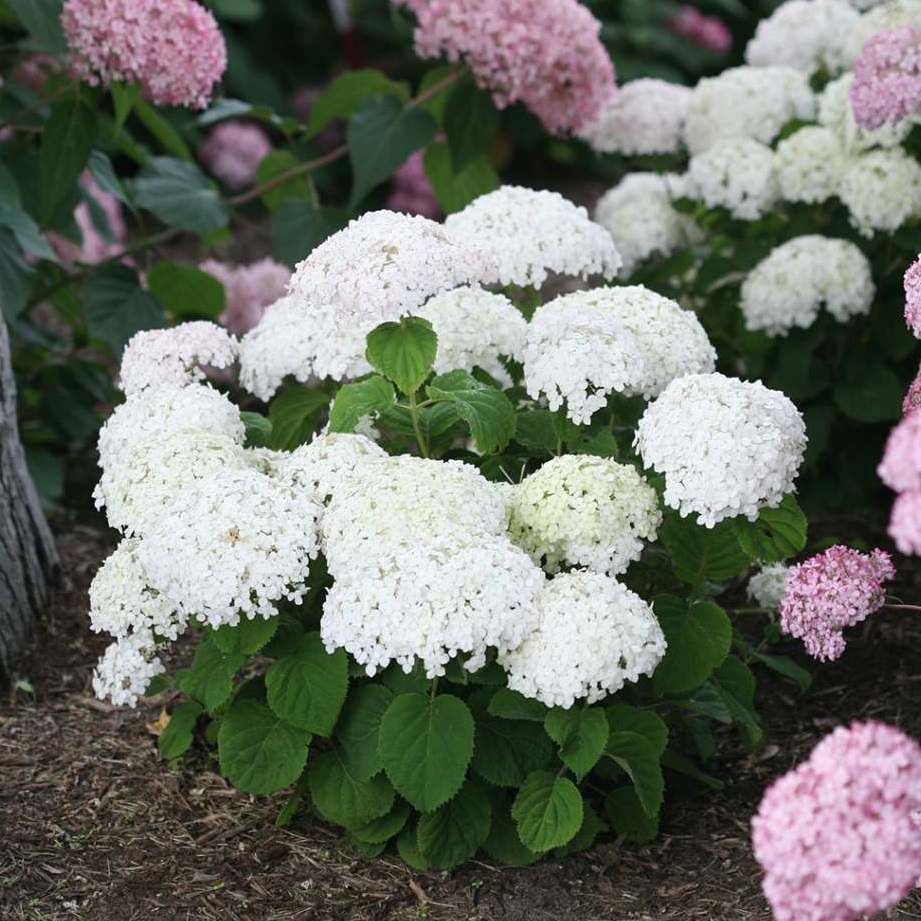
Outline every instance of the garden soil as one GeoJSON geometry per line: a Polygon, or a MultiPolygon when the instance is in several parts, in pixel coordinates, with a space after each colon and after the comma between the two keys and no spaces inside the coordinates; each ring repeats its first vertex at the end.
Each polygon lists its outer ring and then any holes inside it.
{"type": "MultiPolygon", "coordinates": [[[[608,837],[586,853],[524,869],[503,869],[487,859],[475,859],[456,871],[420,873],[406,868],[390,851],[372,861],[348,848],[338,831],[303,813],[286,829],[272,824],[285,796],[254,798],[234,790],[220,777],[216,763],[201,744],[174,770],[159,759],[156,744],[157,722],[170,697],[142,702],[136,710],[114,708],[92,697],[90,670],[107,642],[88,630],[86,589],[95,569],[114,544],[112,533],[96,527],[70,525],[58,533],[65,567],[62,587],[19,666],[17,683],[0,702],[0,920],[5,921],[148,921],[156,918],[195,921],[392,921],[421,918],[445,921],[768,921],[771,917],[760,891],[760,873],[749,848],[749,820],[768,781],[803,759],[821,736],[850,719],[881,719],[921,736],[921,614],[881,612],[852,632],[848,650],[840,661],[816,670],[815,686],[803,697],[793,685],[768,676],[758,692],[769,739],[761,753],[752,756],[730,733],[712,770],[727,783],[724,791],[687,794],[666,806],[661,838],[641,848],[608,837]]],[[[921,891],[883,917],[921,920],[921,891]]],[[[897,590],[908,601],[921,602],[921,580],[916,574],[897,590]]]]}

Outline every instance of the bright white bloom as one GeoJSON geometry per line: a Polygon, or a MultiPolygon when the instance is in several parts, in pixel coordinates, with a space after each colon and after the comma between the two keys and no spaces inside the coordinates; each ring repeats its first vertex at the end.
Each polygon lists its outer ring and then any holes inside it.
{"type": "Polygon", "coordinates": [[[691,87],[652,78],[641,78],[623,84],[609,100],[596,121],[584,128],[583,137],[594,150],[603,153],[621,153],[627,155],[667,154],[679,151],[683,145],[683,130],[692,93],[691,87]]]}
{"type": "Polygon", "coordinates": [[[562,296],[538,308],[529,326],[524,355],[524,373],[526,390],[535,400],[543,393],[553,412],[566,402],[569,417],[578,424],[587,423],[595,412],[606,404],[609,392],[650,397],[659,393],[673,378],[690,373],[713,370],[716,354],[696,316],[674,302],[640,286],[595,289],[562,296]]]}
{"type": "Polygon", "coordinates": [[[692,154],[697,154],[723,141],[736,138],[748,138],[767,144],[773,141],[785,124],[794,119],[810,120],[815,111],[815,96],[810,87],[806,75],[792,68],[776,66],[758,68],[743,66],[725,70],[717,76],[700,80],[694,91],[688,113],[685,131],[687,147],[692,154]]]}
{"type": "Polygon", "coordinates": [[[312,494],[289,487],[252,469],[221,469],[205,480],[182,487],[160,517],[150,521],[137,555],[153,586],[182,611],[215,627],[239,622],[240,616],[269,618],[276,613],[273,603],[283,597],[298,604],[305,593],[310,564],[318,550],[317,521],[321,508],[312,494]]]}
{"type": "Polygon", "coordinates": [[[163,596],[149,585],[149,581],[137,557],[138,539],[124,539],[104,562],[94,577],[89,590],[91,629],[96,632],[106,632],[117,638],[122,638],[133,632],[154,633],[173,640],[185,627],[185,620],[163,596]]]}
{"type": "Polygon", "coordinates": [[[513,540],[553,574],[565,563],[612,575],[624,572],[631,562],[639,558],[645,542],[655,540],[661,517],[656,492],[634,468],[606,458],[584,455],[565,455],[552,459],[509,491],[506,497],[509,514],[509,532],[513,540]]]}
{"type": "Polygon", "coordinates": [[[774,152],[768,147],[752,139],[734,139],[719,143],[690,158],[687,177],[689,196],[703,202],[710,207],[726,208],[734,217],[745,220],[754,220],[764,215],[777,201],[777,185],[774,170],[774,152]]]}
{"type": "Polygon", "coordinates": [[[455,239],[442,225],[426,218],[384,210],[366,213],[316,247],[296,268],[289,284],[289,293],[309,311],[332,310],[344,325],[363,319],[374,319],[373,325],[413,314],[431,296],[463,285],[491,281],[495,274],[493,262],[487,253],[467,240],[455,239]]]}
{"type": "Polygon", "coordinates": [[[803,127],[779,143],[776,149],[774,161],[780,197],[785,201],[797,201],[809,203],[821,203],[835,195],[848,164],[848,159],[836,134],[828,128],[816,125],[803,127]]]}
{"type": "Polygon", "coordinates": [[[852,160],[841,181],[838,196],[848,209],[851,223],[864,237],[873,237],[877,231],[892,233],[921,213],[921,165],[901,148],[871,151],[852,160]]]}
{"type": "Polygon", "coordinates": [[[600,574],[578,571],[558,575],[548,582],[539,597],[539,626],[512,652],[499,656],[499,660],[508,673],[508,686],[528,697],[538,699],[550,707],[570,708],[579,698],[592,703],[620,690],[626,682],[634,682],[642,675],[651,676],[666,652],[666,640],[650,606],[639,596],[611,577],[600,574]]]}
{"type": "Polygon", "coordinates": [[[105,507],[109,524],[129,535],[143,534],[146,520],[162,515],[164,506],[172,500],[179,489],[193,482],[205,480],[224,467],[240,469],[246,466],[246,455],[239,443],[226,435],[197,429],[182,429],[155,435],[120,456],[118,462],[105,468],[93,494],[97,509],[105,507]]]}
{"type": "Polygon", "coordinates": [[[921,0],[890,0],[880,3],[863,1],[862,8],[874,7],[860,17],[851,33],[848,51],[848,63],[853,63],[857,58],[866,40],[881,31],[894,29],[905,24],[921,25],[921,0]]]}
{"type": "Polygon", "coordinates": [[[92,683],[94,692],[99,699],[109,698],[114,705],[126,705],[132,708],[136,707],[138,697],[143,695],[152,678],[164,672],[165,668],[155,653],[155,644],[149,632],[139,632],[121,638],[107,648],[93,671],[92,683]]]}
{"type": "Polygon", "coordinates": [[[759,382],[747,382],[717,374],[691,375],[672,381],[659,398],[648,406],[636,429],[635,444],[646,466],[665,474],[665,503],[685,516],[697,511],[701,525],[712,527],[721,520],[741,515],[755,521],[761,508],[776,506],[791,489],[805,451],[806,437],[802,416],[785,394],[767,388],[759,382]]]}
{"type": "Polygon", "coordinates": [[[747,592],[749,598],[765,609],[776,612],[786,593],[787,579],[789,569],[785,564],[766,565],[751,576],[748,583],[747,592]]]}
{"type": "Polygon", "coordinates": [[[629,276],[639,264],[654,254],[667,256],[696,238],[695,224],[673,208],[669,180],[657,173],[637,172],[626,175],[617,186],[610,189],[597,201],[594,218],[610,232],[623,259],[622,276],[629,276]]]}
{"type": "Polygon", "coordinates": [[[167,329],[146,330],[135,333],[125,347],[120,366],[119,386],[127,396],[149,387],[177,387],[202,381],[205,377],[204,365],[224,370],[237,360],[238,341],[222,327],[208,321],[192,321],[167,329]]]}
{"type": "Polygon", "coordinates": [[[609,280],[615,276],[622,263],[611,236],[603,227],[591,221],[585,208],[577,206],[556,192],[507,185],[476,199],[464,209],[445,218],[445,228],[453,237],[490,253],[496,261],[497,273],[491,280],[501,284],[541,287],[550,272],[585,278],[596,273],[609,280]]]}
{"type": "Polygon", "coordinates": [[[792,239],[777,247],[753,269],[742,285],[740,306],[748,329],[766,331],[770,336],[785,335],[794,327],[807,328],[814,322],[822,305],[838,322],[844,322],[852,316],[869,312],[875,293],[869,260],[856,245],[848,241],[815,235],[806,235],[792,239]]]}
{"type": "Polygon", "coordinates": [[[771,16],[761,20],[745,51],[746,62],[753,66],[785,65],[810,75],[822,69],[833,73],[846,67],[849,62],[848,49],[852,33],[860,19],[861,15],[840,0],[788,0],[776,9],[771,16]]]}
{"type": "Polygon", "coordinates": [[[537,623],[536,597],[546,577],[524,552],[502,537],[465,534],[459,530],[430,542],[424,530],[418,543],[400,546],[381,542],[334,574],[335,580],[325,599],[320,631],[328,651],[342,646],[371,674],[395,661],[408,673],[418,659],[430,678],[443,674],[448,661],[459,653],[469,654],[468,669],[482,668],[489,646],[504,652],[518,645],[537,623]]]}
{"type": "Polygon", "coordinates": [[[888,148],[900,145],[912,127],[912,119],[908,118],[896,123],[888,123],[875,130],[866,130],[857,125],[854,116],[849,94],[854,75],[849,72],[827,84],[819,96],[817,119],[820,125],[828,128],[839,140],[845,154],[852,154],[878,147],[888,148]]]}
{"type": "Polygon", "coordinates": [[[463,287],[432,298],[420,309],[418,316],[430,321],[438,338],[435,372],[442,373],[457,369],[470,371],[477,365],[506,387],[513,382],[498,356],[505,356],[519,361],[524,346],[527,324],[521,313],[506,297],[477,288],[463,287]]]}
{"type": "Polygon", "coordinates": [[[101,429],[98,442],[99,463],[102,470],[115,466],[126,453],[151,438],[184,429],[199,429],[226,436],[239,444],[244,443],[245,431],[239,409],[224,395],[207,385],[191,384],[185,387],[171,388],[148,388],[129,397],[124,404],[117,407],[101,429]]]}

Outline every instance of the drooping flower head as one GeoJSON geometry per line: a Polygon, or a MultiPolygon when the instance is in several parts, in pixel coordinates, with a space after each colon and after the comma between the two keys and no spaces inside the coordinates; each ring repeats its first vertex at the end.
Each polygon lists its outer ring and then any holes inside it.
{"type": "Polygon", "coordinates": [[[803,640],[808,653],[820,661],[833,660],[840,657],[846,646],[843,630],[862,621],[885,602],[883,583],[893,578],[896,573],[888,553],[877,549],[868,554],[843,546],[837,545],[791,568],[788,576],[786,593],[779,610],[781,627],[787,633],[803,640]]]}
{"type": "Polygon", "coordinates": [[[210,259],[203,262],[200,268],[220,281],[225,291],[225,308],[219,319],[232,333],[239,335],[251,329],[258,323],[267,307],[283,296],[291,274],[287,267],[268,257],[255,262],[236,266],[210,259]]]}
{"type": "Polygon", "coordinates": [[[774,782],[768,789],[751,824],[754,855],[765,871],[763,889],[777,921],[857,921],[895,905],[911,890],[921,871],[921,829],[912,822],[912,812],[921,808],[921,745],[897,729],[873,721],[838,728],[818,744],[807,761],[774,782]]]}
{"type": "Polygon", "coordinates": [[[244,189],[254,183],[259,164],[272,150],[272,144],[266,132],[256,124],[230,120],[218,124],[198,148],[198,157],[205,168],[232,190],[244,189]]]}
{"type": "Polygon", "coordinates": [[[165,671],[163,663],[156,655],[156,644],[151,632],[142,630],[119,638],[109,646],[93,670],[92,683],[94,692],[98,698],[108,698],[115,705],[126,705],[132,708],[136,707],[138,698],[145,693],[151,679],[165,671]]]}
{"type": "Polygon", "coordinates": [[[731,31],[722,19],[716,16],[709,16],[702,13],[693,5],[683,4],[675,16],[669,20],[669,27],[679,35],[687,38],[702,47],[719,54],[726,54],[733,46],[733,37],[731,31]]]}
{"type": "Polygon", "coordinates": [[[93,85],[110,86],[113,82],[140,83],[145,98],[156,105],[176,105],[196,109],[205,108],[226,67],[227,53],[223,37],[211,12],[193,0],[65,0],[60,19],[67,39],[70,63],[77,76],[93,85]]]}

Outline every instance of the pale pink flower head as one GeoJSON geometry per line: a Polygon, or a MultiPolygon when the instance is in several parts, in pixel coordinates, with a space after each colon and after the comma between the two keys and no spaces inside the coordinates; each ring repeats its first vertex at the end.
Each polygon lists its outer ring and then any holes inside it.
{"type": "Polygon", "coordinates": [[[921,412],[908,412],[890,433],[877,472],[882,482],[895,492],[903,492],[907,490],[921,490],[921,412]]]}
{"type": "Polygon", "coordinates": [[[89,171],[84,171],[79,180],[84,196],[74,211],[74,217],[83,241],[78,244],[58,234],[49,233],[49,239],[62,264],[67,268],[77,263],[95,264],[113,257],[124,249],[127,232],[121,205],[117,198],[99,187],[89,171]]]}
{"type": "Polygon", "coordinates": [[[907,415],[921,407],[921,367],[920,370],[911,384],[903,399],[902,408],[903,415],[907,415]]]}
{"type": "Polygon", "coordinates": [[[900,552],[907,555],[921,556],[921,490],[915,489],[900,493],[896,498],[891,511],[888,532],[900,552]]]}
{"type": "Polygon", "coordinates": [[[921,806],[921,745],[898,729],[876,722],[858,723],[838,728],[818,744],[807,761],[775,781],[766,792],[751,825],[754,855],[764,870],[763,890],[777,921],[857,921],[897,904],[910,891],[921,872],[921,831],[911,817],[921,806]]]}
{"type": "Polygon", "coordinates": [[[906,323],[916,338],[921,338],[921,256],[919,256],[913,264],[909,267],[904,276],[904,290],[906,299],[904,313],[906,323]]]}
{"type": "Polygon", "coordinates": [[[393,186],[385,204],[388,209],[412,215],[420,215],[430,218],[440,217],[441,209],[434,192],[425,172],[423,151],[421,149],[411,156],[393,175],[393,186]]]}
{"type": "Polygon", "coordinates": [[[868,555],[841,545],[837,545],[791,568],[788,577],[786,593],[779,606],[780,624],[784,632],[802,640],[809,654],[820,661],[835,660],[841,656],[846,646],[843,630],[860,622],[883,605],[885,598],[884,582],[895,577],[895,570],[888,553],[877,548],[868,555]]]}
{"type": "Polygon", "coordinates": [[[479,86],[490,91],[499,109],[520,101],[530,108],[551,132],[559,135],[577,132],[595,119],[615,90],[615,69],[599,37],[600,23],[587,8],[575,0],[428,0],[402,0],[402,5],[410,7],[419,19],[414,38],[416,52],[425,59],[445,55],[449,61],[462,61],[469,66],[479,86]]]}
{"type": "Polygon", "coordinates": [[[268,258],[250,264],[233,266],[216,260],[207,260],[201,264],[200,268],[221,282],[225,290],[226,304],[220,320],[233,334],[240,335],[256,326],[268,306],[284,295],[286,286],[291,274],[285,266],[268,258]]]}
{"type": "Polygon", "coordinates": [[[216,126],[198,149],[199,159],[205,168],[231,189],[239,190],[254,184],[258,167],[264,157],[272,151],[272,144],[264,130],[255,124],[233,121],[225,121],[216,126]]]}
{"type": "Polygon", "coordinates": [[[696,7],[687,4],[682,6],[677,14],[669,22],[669,26],[674,32],[687,38],[702,47],[720,54],[724,54],[731,50],[733,43],[733,37],[730,30],[723,20],[716,16],[708,16],[700,12],[696,7]]]}
{"type": "Polygon", "coordinates": [[[854,66],[854,77],[849,93],[855,120],[860,127],[870,130],[879,128],[886,123],[897,123],[921,108],[921,27],[907,24],[894,29],[878,32],[866,41],[854,66]]]}
{"type": "Polygon", "coordinates": [[[206,108],[215,85],[220,79],[228,63],[225,43],[213,14],[194,0],[65,0],[61,20],[68,45],[70,63],[75,75],[93,85],[108,86],[114,82],[140,83],[145,98],[156,105],[177,105],[195,109],[206,108]]]}

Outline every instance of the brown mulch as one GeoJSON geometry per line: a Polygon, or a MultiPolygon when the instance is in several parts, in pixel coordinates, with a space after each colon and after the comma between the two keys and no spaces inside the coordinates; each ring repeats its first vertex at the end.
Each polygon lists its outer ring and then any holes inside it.
{"type": "MultiPolygon", "coordinates": [[[[803,698],[788,684],[768,679],[760,693],[760,708],[771,738],[757,757],[731,741],[715,769],[728,782],[726,790],[668,804],[661,837],[650,847],[627,846],[608,838],[583,854],[521,870],[504,869],[478,859],[455,871],[423,873],[408,870],[391,852],[369,861],[347,847],[336,830],[302,814],[289,829],[272,824],[284,796],[253,798],[230,789],[208,754],[200,748],[174,772],[160,759],[151,729],[165,700],[143,703],[136,711],[114,708],[93,699],[88,676],[106,641],[86,629],[86,586],[112,542],[107,532],[89,527],[71,528],[59,537],[67,578],[19,669],[19,683],[0,704],[0,919],[122,921],[153,919],[392,921],[411,919],[494,921],[769,921],[771,916],[760,892],[760,874],[750,852],[748,822],[768,780],[798,762],[827,730],[855,718],[879,718],[921,736],[921,615],[882,612],[855,633],[842,661],[818,670],[814,688],[803,698]]],[[[921,893],[916,892],[885,917],[921,920],[921,893]]]]}

